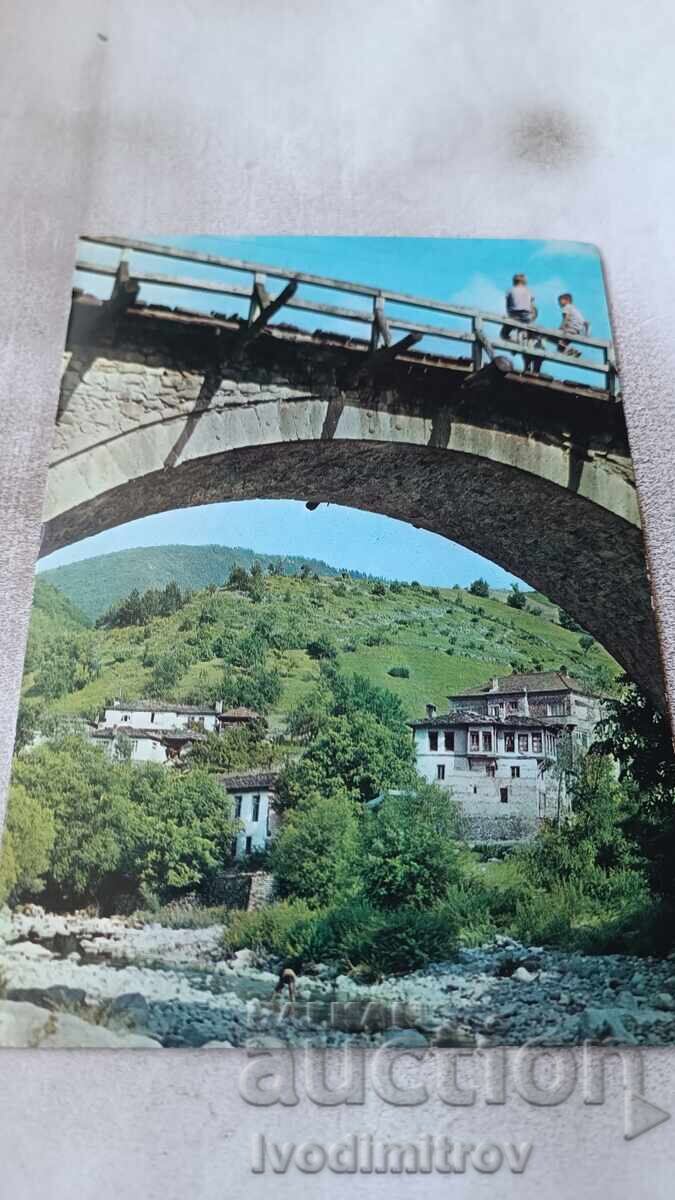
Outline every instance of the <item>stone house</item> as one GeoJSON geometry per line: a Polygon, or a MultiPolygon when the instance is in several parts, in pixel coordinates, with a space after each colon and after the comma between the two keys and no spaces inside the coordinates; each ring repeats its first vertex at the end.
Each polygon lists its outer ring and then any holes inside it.
{"type": "Polygon", "coordinates": [[[595,727],[602,716],[602,700],[589,692],[587,687],[562,670],[521,673],[513,673],[507,676],[494,677],[479,687],[449,696],[451,708],[468,709],[481,714],[505,717],[521,711],[532,717],[560,720],[568,729],[580,746],[587,749],[593,739],[595,727]]]}
{"type": "Polygon", "coordinates": [[[279,773],[270,771],[259,771],[246,773],[228,774],[219,777],[219,781],[233,802],[233,815],[242,822],[244,827],[233,840],[232,851],[234,857],[240,858],[250,853],[266,849],[276,829],[277,821],[272,804],[279,773]]]}
{"type": "Polygon", "coordinates": [[[600,702],[567,677],[554,671],[498,678],[471,692],[451,696],[448,714],[438,715],[434,705],[428,705],[426,718],[411,723],[419,773],[428,781],[450,790],[461,811],[468,837],[475,841],[519,840],[532,836],[541,820],[555,818],[570,809],[561,774],[556,768],[563,736],[569,735],[585,748],[592,739],[595,713],[600,714],[600,702]]]}

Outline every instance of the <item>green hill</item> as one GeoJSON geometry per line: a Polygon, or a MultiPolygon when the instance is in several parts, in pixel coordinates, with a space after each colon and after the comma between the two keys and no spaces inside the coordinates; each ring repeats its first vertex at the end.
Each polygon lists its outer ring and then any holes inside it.
{"type": "Polygon", "coordinates": [[[161,587],[174,580],[182,590],[195,590],[204,588],[211,584],[221,584],[227,579],[233,566],[238,565],[248,570],[257,561],[265,568],[269,562],[280,563],[285,574],[296,575],[304,564],[314,573],[327,576],[340,574],[339,570],[320,560],[298,556],[264,555],[245,548],[216,545],[168,545],[130,549],[94,557],[41,572],[40,578],[55,586],[89,618],[94,619],[106,611],[114,603],[136,589],[142,592],[151,587],[161,587]]]}
{"type": "MultiPolygon", "coordinates": [[[[180,610],[142,625],[92,631],[53,623],[52,634],[62,633],[76,645],[77,669],[71,673],[77,683],[56,697],[52,680],[58,673],[53,637],[42,641],[42,661],[36,637],[23,695],[57,713],[90,714],[112,697],[150,697],[197,703],[234,695],[243,683],[272,672],[279,692],[271,706],[272,724],[280,728],[287,712],[312,690],[319,677],[321,655],[329,654],[340,671],[360,674],[399,695],[410,717],[422,714],[426,701],[445,709],[447,694],[480,684],[491,676],[517,670],[558,669],[563,665],[573,675],[598,687],[609,685],[620,668],[596,642],[583,650],[578,635],[552,622],[549,616],[510,608],[502,600],[477,598],[458,588],[441,589],[324,575],[319,579],[284,576],[265,576],[257,597],[227,587],[196,592],[180,610]]],[[[41,621],[44,636],[44,614],[36,608],[32,621],[41,621]]]]}

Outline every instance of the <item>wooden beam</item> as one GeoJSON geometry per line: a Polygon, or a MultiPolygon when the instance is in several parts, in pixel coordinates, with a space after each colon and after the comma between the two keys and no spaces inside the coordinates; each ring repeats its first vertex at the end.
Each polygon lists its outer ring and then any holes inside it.
{"type": "Polygon", "coordinates": [[[421,340],[422,334],[410,333],[395,343],[383,346],[367,355],[363,362],[355,366],[352,377],[357,378],[363,371],[375,371],[385,364],[394,360],[400,355],[404,353],[421,340]]]}
{"type": "Polygon", "coordinates": [[[235,355],[241,354],[248,344],[257,338],[272,318],[296,292],[298,285],[297,279],[292,281],[272,300],[267,305],[252,322],[241,331],[236,340],[233,349],[235,355]]]}
{"type": "Polygon", "coordinates": [[[137,280],[130,277],[129,270],[129,265],[126,260],[122,260],[117,269],[110,299],[105,304],[106,314],[115,318],[122,315],[130,305],[134,304],[140,289],[140,284],[137,280]]]}

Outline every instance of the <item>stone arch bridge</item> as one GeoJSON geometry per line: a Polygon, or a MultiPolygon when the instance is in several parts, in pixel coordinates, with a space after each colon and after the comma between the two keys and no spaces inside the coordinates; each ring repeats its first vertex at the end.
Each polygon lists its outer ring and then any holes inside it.
{"type": "MultiPolygon", "coordinates": [[[[353,506],[398,518],[461,543],[522,578],[563,607],[609,650],[658,705],[662,703],[661,676],[635,487],[621,404],[611,391],[520,372],[485,339],[483,361],[476,359],[476,327],[470,357],[450,358],[412,348],[418,338],[409,334],[395,345],[376,297],[370,341],[270,322],[274,304],[256,278],[249,317],[227,317],[139,302],[139,285],[122,262],[109,301],[74,292],[44,518],[42,555],[108,528],[155,512],[225,500],[288,498],[353,506]]],[[[292,282],[280,294],[278,308],[293,295],[292,282]]]]}

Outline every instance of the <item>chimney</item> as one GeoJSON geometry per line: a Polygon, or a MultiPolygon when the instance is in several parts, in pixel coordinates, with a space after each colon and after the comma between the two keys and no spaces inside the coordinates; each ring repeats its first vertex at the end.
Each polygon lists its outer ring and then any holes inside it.
{"type": "Polygon", "coordinates": [[[523,693],[523,697],[520,703],[520,707],[522,715],[526,716],[530,716],[529,709],[529,703],[527,689],[525,688],[523,693]]]}
{"type": "Polygon", "coordinates": [[[215,713],[222,713],[223,711],[224,703],[222,699],[215,702],[215,713]]]}
{"type": "Polygon", "coordinates": [[[435,718],[437,711],[436,705],[432,703],[427,703],[426,708],[427,718],[430,719],[435,718]]]}
{"type": "Polygon", "coordinates": [[[499,677],[492,677],[491,682],[491,692],[495,692],[499,690],[499,677]]]}

